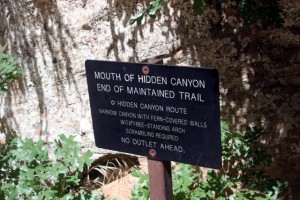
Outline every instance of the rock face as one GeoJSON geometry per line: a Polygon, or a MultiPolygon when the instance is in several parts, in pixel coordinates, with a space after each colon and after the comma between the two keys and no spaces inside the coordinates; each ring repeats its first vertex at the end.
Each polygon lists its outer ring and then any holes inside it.
{"type": "Polygon", "coordinates": [[[146,1],[138,3],[134,0],[125,1],[111,0],[106,1],[90,0],[75,1],[71,0],[14,0],[0,0],[0,45],[8,44],[11,54],[18,58],[26,74],[5,94],[1,94],[1,108],[0,112],[1,122],[0,130],[8,135],[18,134],[25,137],[42,138],[51,141],[61,134],[78,134],[78,139],[89,148],[94,147],[89,102],[84,67],[84,60],[89,59],[138,62],[144,59],[159,56],[169,64],[205,66],[214,67],[219,70],[221,85],[222,118],[232,126],[242,130],[248,126],[259,126],[265,129],[261,143],[268,148],[274,157],[274,164],[271,169],[271,174],[289,181],[289,191],[290,196],[299,197],[300,145],[299,133],[300,123],[300,90],[299,49],[300,7],[297,0],[281,1],[285,23],[284,28],[280,29],[272,28],[264,29],[258,25],[248,28],[242,27],[238,18],[227,13],[222,23],[218,23],[220,17],[214,8],[208,8],[201,17],[193,15],[191,11],[191,3],[181,0],[175,2],[171,1],[154,22],[150,20],[142,26],[127,26],[128,20],[139,13],[145,7],[146,1]]]}

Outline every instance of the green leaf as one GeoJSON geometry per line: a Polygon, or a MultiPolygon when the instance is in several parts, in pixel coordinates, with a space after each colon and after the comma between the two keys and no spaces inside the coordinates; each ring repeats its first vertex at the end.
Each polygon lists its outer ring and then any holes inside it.
{"type": "Polygon", "coordinates": [[[150,2],[151,7],[147,13],[148,13],[151,18],[155,18],[156,16],[156,12],[163,7],[163,5],[165,1],[163,0],[155,0],[157,1],[150,2]]]}
{"type": "Polygon", "coordinates": [[[137,25],[141,25],[143,18],[148,15],[150,18],[154,19],[156,18],[156,14],[158,10],[162,8],[166,0],[154,0],[149,3],[149,7],[144,10],[135,18],[130,19],[128,23],[130,25],[134,25],[132,24],[137,23],[137,25]]]}
{"type": "Polygon", "coordinates": [[[205,0],[194,0],[193,9],[194,13],[198,15],[199,15],[203,14],[205,7],[206,3],[205,0]]]}
{"type": "Polygon", "coordinates": [[[18,68],[17,67],[18,62],[12,57],[8,55],[7,55],[3,52],[6,50],[7,46],[6,44],[6,46],[1,48],[0,53],[0,92],[7,91],[8,89],[8,83],[10,83],[17,79],[18,75],[22,74],[24,72],[18,68]]]}

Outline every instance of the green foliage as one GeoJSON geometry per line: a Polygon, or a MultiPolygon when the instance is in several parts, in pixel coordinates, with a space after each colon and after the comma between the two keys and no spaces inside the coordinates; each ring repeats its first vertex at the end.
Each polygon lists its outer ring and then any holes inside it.
{"type": "Polygon", "coordinates": [[[203,13],[206,5],[206,1],[204,0],[194,0],[193,9],[194,13],[198,15],[204,14],[203,13]]]}
{"type": "Polygon", "coordinates": [[[59,140],[53,143],[54,154],[52,159],[49,158],[50,151],[42,140],[40,140],[35,144],[32,139],[23,140],[19,137],[15,138],[7,143],[6,145],[1,146],[0,151],[0,199],[6,199],[10,200],[19,199],[96,199],[98,195],[96,192],[89,192],[81,189],[80,186],[81,176],[84,166],[92,163],[91,157],[92,153],[88,150],[84,155],[80,156],[80,145],[74,141],[74,136],[66,137],[65,135],[61,135],[59,140]]]}
{"type": "Polygon", "coordinates": [[[151,1],[148,8],[138,15],[136,18],[130,19],[128,23],[131,25],[135,23],[138,23],[136,24],[141,25],[142,19],[146,16],[148,15],[150,18],[154,19],[156,18],[156,14],[159,9],[161,9],[166,1],[167,0],[153,0],[155,1],[151,1]]]}
{"type": "Polygon", "coordinates": [[[258,22],[259,22],[264,26],[274,25],[277,27],[282,27],[284,22],[284,21],[281,15],[281,9],[280,11],[278,0],[241,0],[239,4],[239,15],[243,18],[245,26],[250,26],[258,22]]]}
{"type": "Polygon", "coordinates": [[[150,191],[149,189],[150,185],[149,181],[149,177],[147,174],[143,173],[140,171],[136,169],[131,173],[132,176],[140,178],[139,179],[138,184],[133,186],[135,187],[133,189],[131,192],[132,196],[132,200],[139,200],[145,198],[145,199],[149,199],[150,195],[150,191]]]}
{"type": "MultiPolygon", "coordinates": [[[[173,170],[173,191],[175,200],[189,199],[194,200],[199,199],[212,200],[210,199],[225,200],[230,200],[234,199],[245,200],[251,199],[258,200],[274,200],[278,199],[280,193],[287,184],[287,183],[279,180],[270,178],[265,172],[266,168],[271,165],[271,158],[269,154],[261,148],[257,147],[256,141],[262,133],[262,130],[257,128],[250,128],[245,132],[241,132],[233,133],[229,131],[226,123],[222,122],[222,148],[223,168],[219,171],[213,170],[209,170],[205,178],[201,178],[201,172],[190,165],[180,164],[178,169],[173,170]]],[[[134,188],[132,191],[132,196],[136,199],[149,199],[149,185],[148,176],[137,171],[135,171],[133,176],[140,177],[140,181],[134,188]]]]}
{"type": "Polygon", "coordinates": [[[173,184],[173,193],[176,198],[174,199],[185,199],[188,197],[190,197],[190,192],[193,191],[195,184],[197,181],[199,177],[200,173],[198,172],[193,168],[188,165],[180,164],[179,165],[179,170],[174,171],[174,172],[172,175],[172,179],[177,181],[174,181],[173,184]]]}
{"type": "MultiPolygon", "coordinates": [[[[275,25],[277,27],[282,27],[284,22],[284,21],[281,15],[281,10],[279,6],[278,0],[241,0],[235,2],[238,6],[239,15],[243,20],[246,27],[254,24],[260,22],[264,26],[271,26],[275,25]]],[[[157,11],[163,7],[167,0],[155,0],[150,2],[149,7],[139,14],[137,18],[130,19],[129,24],[131,25],[137,22],[137,25],[141,25],[143,18],[148,15],[153,19],[157,18],[156,17],[157,11]]],[[[194,0],[193,5],[193,12],[198,15],[202,15],[204,11],[208,4],[212,4],[212,7],[216,5],[214,1],[198,0],[194,0]]]]}
{"type": "MultiPolygon", "coordinates": [[[[157,11],[161,9],[168,0],[153,0],[155,1],[151,1],[148,8],[143,11],[135,18],[130,19],[128,23],[131,25],[135,23],[137,23],[137,25],[141,25],[142,21],[145,16],[149,16],[150,18],[155,19],[156,17],[157,11]]],[[[206,2],[205,4],[205,0],[194,0],[193,9],[195,14],[201,15],[203,12],[205,8],[206,2]]]]}
{"type": "Polygon", "coordinates": [[[0,48],[0,92],[7,91],[8,89],[8,83],[9,83],[17,79],[18,75],[19,75],[23,73],[23,71],[18,68],[17,67],[18,62],[12,57],[4,53],[5,49],[6,51],[7,46],[0,48]]]}

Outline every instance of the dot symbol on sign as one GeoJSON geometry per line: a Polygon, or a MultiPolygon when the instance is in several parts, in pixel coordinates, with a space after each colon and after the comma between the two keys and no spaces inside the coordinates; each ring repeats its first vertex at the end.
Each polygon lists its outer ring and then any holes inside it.
{"type": "Polygon", "coordinates": [[[115,105],[115,101],[113,99],[111,102],[111,105],[115,105]]]}

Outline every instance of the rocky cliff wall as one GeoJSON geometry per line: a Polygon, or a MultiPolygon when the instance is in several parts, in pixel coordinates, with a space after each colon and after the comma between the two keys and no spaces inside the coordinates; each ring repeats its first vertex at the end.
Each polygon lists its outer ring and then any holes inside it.
{"type": "Polygon", "coordinates": [[[27,137],[44,138],[50,142],[62,133],[73,134],[88,147],[98,152],[94,147],[92,126],[84,67],[84,60],[90,59],[138,62],[144,59],[158,56],[170,64],[204,66],[215,67],[220,71],[222,116],[235,129],[244,129],[248,126],[258,126],[265,129],[261,144],[266,146],[274,156],[274,164],[271,169],[272,175],[289,180],[290,184],[289,193],[299,196],[299,170],[300,141],[299,137],[300,115],[300,84],[299,55],[300,6],[297,0],[281,2],[286,23],[282,29],[272,28],[265,29],[258,25],[248,28],[242,27],[239,19],[232,15],[235,11],[230,9],[230,4],[223,4],[226,14],[220,24],[221,17],[215,8],[208,8],[201,17],[193,15],[191,11],[191,3],[183,0],[169,2],[169,8],[165,8],[155,21],[150,21],[140,26],[128,26],[127,23],[130,18],[136,15],[145,7],[146,1],[92,0],[77,1],[73,0],[0,0],[0,45],[8,44],[11,54],[18,58],[25,71],[25,75],[12,88],[7,94],[1,94],[0,102],[1,132],[12,135],[17,134],[27,137]]]}

